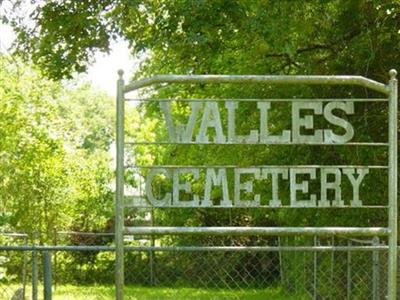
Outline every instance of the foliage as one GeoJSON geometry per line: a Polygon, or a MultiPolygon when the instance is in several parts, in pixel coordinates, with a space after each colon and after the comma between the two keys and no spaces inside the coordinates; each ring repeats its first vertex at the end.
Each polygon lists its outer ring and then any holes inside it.
{"type": "MultiPolygon", "coordinates": [[[[53,79],[70,78],[76,72],[83,72],[92,61],[95,50],[108,52],[111,39],[124,38],[130,43],[132,54],[146,57],[134,79],[159,74],[280,74],[293,75],[316,74],[348,74],[361,75],[386,83],[390,68],[400,69],[400,2],[396,0],[263,1],[229,0],[203,1],[121,0],[93,1],[46,1],[31,4],[32,12],[30,21],[18,13],[28,0],[10,1],[10,9],[3,9],[2,18],[13,26],[17,33],[16,53],[35,64],[48,77],[53,79]]],[[[66,92],[60,84],[46,80],[30,69],[20,70],[2,60],[0,98],[8,100],[0,103],[1,135],[0,145],[1,205],[6,214],[1,216],[0,221],[6,220],[19,230],[39,229],[49,236],[55,228],[71,228],[77,230],[94,230],[111,226],[111,193],[107,185],[111,179],[106,152],[113,138],[111,107],[104,98],[94,95],[84,87],[66,92]]],[[[245,165],[290,164],[340,164],[384,164],[387,158],[387,149],[347,148],[256,146],[199,146],[193,147],[172,145],[165,147],[141,146],[129,151],[132,164],[238,164],[245,165]]],[[[281,226],[308,225],[377,226],[386,225],[386,210],[327,209],[286,210],[236,209],[227,210],[199,209],[155,210],[155,224],[165,225],[216,226],[228,225],[281,226]]],[[[374,97],[379,95],[361,88],[335,87],[283,86],[279,88],[256,85],[160,85],[144,91],[143,96],[166,98],[260,98],[291,97],[306,98],[374,97]]],[[[166,139],[161,111],[157,105],[150,103],[128,110],[127,133],[134,140],[160,141],[166,139]]],[[[387,138],[385,118],[387,109],[379,104],[357,104],[357,113],[352,121],[358,140],[381,141],[387,138]]],[[[386,173],[368,179],[363,187],[370,200],[382,204],[387,200],[386,173]]],[[[256,107],[247,106],[237,112],[238,131],[245,133],[256,124],[256,107]]],[[[270,117],[277,128],[289,128],[288,107],[279,107],[270,117]]],[[[232,239],[234,244],[246,245],[263,243],[262,239],[232,239]]],[[[188,105],[173,108],[180,119],[184,121],[188,114],[188,105]]],[[[126,175],[129,184],[139,189],[140,184],[130,169],[126,175]]],[[[179,238],[162,242],[180,244],[200,242],[194,239],[179,238]]],[[[131,222],[141,211],[127,211],[126,223],[131,222]]],[[[89,267],[91,257],[75,257],[89,267]]],[[[202,243],[211,244],[213,240],[202,238],[202,243]]],[[[270,192],[267,187],[259,187],[266,193],[270,192]]],[[[109,261],[105,258],[103,266],[107,267],[109,261]]]]}
{"type": "Polygon", "coordinates": [[[1,56],[0,81],[0,118],[1,122],[0,133],[1,138],[0,143],[0,205],[4,221],[3,228],[7,226],[15,230],[28,233],[32,236],[34,232],[41,232],[41,242],[49,241],[56,231],[71,228],[78,228],[84,230],[106,226],[112,214],[112,199],[109,184],[111,180],[110,156],[107,152],[113,138],[112,103],[106,96],[91,92],[89,86],[76,87],[68,93],[61,84],[45,79],[34,69],[19,62],[11,61],[9,57],[1,56]]]}
{"type": "MultiPolygon", "coordinates": [[[[400,28],[400,5],[398,1],[346,1],[342,0],[326,1],[226,1],[113,1],[50,1],[32,6],[31,22],[14,12],[5,10],[3,15],[19,34],[15,50],[37,64],[47,76],[57,79],[70,76],[75,72],[84,71],[95,50],[106,51],[111,40],[120,37],[129,41],[134,55],[146,53],[147,57],[136,77],[148,76],[158,73],[208,74],[359,74],[383,82],[387,81],[389,68],[398,67],[400,48],[400,33],[394,28],[400,28]]],[[[339,163],[345,159],[349,164],[369,161],[380,162],[386,155],[385,151],[334,149],[325,152],[320,146],[309,149],[270,147],[229,146],[209,148],[169,147],[138,147],[133,155],[136,163],[151,164],[176,163],[189,165],[207,162],[232,163],[235,157],[241,157],[243,165],[264,164],[273,161],[293,163],[308,163],[318,156],[321,163],[339,163]]],[[[365,218],[352,218],[359,215],[360,211],[341,212],[333,219],[331,211],[311,210],[299,212],[289,211],[232,211],[233,215],[210,210],[194,214],[190,211],[159,213],[157,219],[159,223],[192,224],[224,224],[230,220],[237,224],[325,225],[334,220],[337,225],[357,225],[366,220],[369,225],[381,225],[385,213],[365,212],[365,218]]],[[[285,97],[356,97],[376,96],[363,89],[352,88],[286,87],[279,89],[255,85],[206,85],[188,86],[176,85],[148,90],[144,94],[165,98],[224,97],[252,97],[256,98],[285,97]]],[[[382,119],[373,117],[386,113],[382,106],[361,105],[357,109],[359,113],[352,124],[359,129],[358,138],[365,140],[381,139],[382,119]]],[[[165,138],[159,130],[163,125],[159,122],[161,113],[157,106],[150,104],[137,107],[143,130],[137,131],[139,123],[127,126],[135,139],[146,138],[153,140],[165,138]],[[155,129],[155,136],[149,136],[150,129],[155,129]]],[[[255,107],[238,111],[238,131],[246,131],[255,121],[246,117],[255,113],[255,107]]],[[[366,184],[368,194],[376,199],[386,196],[384,178],[379,176],[379,190],[372,184],[366,184]]],[[[290,127],[284,108],[275,112],[271,117],[278,128],[290,127]]],[[[21,7],[25,1],[16,1],[13,7],[21,7]]],[[[138,186],[133,177],[127,181],[138,186]]],[[[180,114],[188,113],[184,107],[180,114]]]]}
{"type": "Polygon", "coordinates": [[[337,73],[360,74],[383,81],[387,78],[386,72],[392,67],[396,67],[395,55],[399,52],[399,32],[395,29],[400,27],[400,5],[398,1],[377,0],[369,1],[354,0],[306,1],[245,1],[241,0],[195,1],[186,0],[174,1],[118,1],[114,0],[100,1],[50,1],[28,5],[26,0],[13,1],[3,9],[3,19],[11,23],[18,34],[17,48],[19,52],[41,66],[47,75],[54,78],[70,77],[73,72],[83,72],[91,60],[95,50],[108,51],[111,38],[121,37],[129,41],[135,54],[150,50],[150,58],[145,64],[148,73],[195,73],[274,74],[278,73],[311,74],[337,73]],[[31,7],[30,20],[18,12],[18,8],[31,7]]]}

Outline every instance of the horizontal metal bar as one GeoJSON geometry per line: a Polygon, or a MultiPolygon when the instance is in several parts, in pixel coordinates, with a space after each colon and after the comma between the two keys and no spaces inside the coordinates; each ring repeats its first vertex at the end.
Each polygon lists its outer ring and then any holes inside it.
{"type": "Polygon", "coordinates": [[[127,142],[124,144],[129,146],[142,145],[287,145],[285,146],[294,145],[305,145],[328,146],[388,146],[388,142],[351,142],[342,144],[324,143],[292,143],[272,142],[266,143],[248,142],[244,143],[230,142],[223,143],[199,142],[174,142],[170,141],[150,142],[141,141],[137,142],[127,142]]]}
{"type": "Polygon", "coordinates": [[[355,227],[125,227],[125,234],[138,235],[239,235],[243,236],[248,235],[278,236],[291,236],[295,235],[316,236],[387,236],[389,232],[388,228],[378,227],[371,228],[355,227]]]}
{"type": "Polygon", "coordinates": [[[388,249],[388,246],[176,246],[165,246],[167,247],[159,246],[150,247],[127,247],[126,249],[129,251],[142,251],[185,252],[196,252],[200,251],[215,252],[221,251],[225,252],[265,252],[288,251],[297,251],[295,252],[304,251],[356,251],[369,251],[378,250],[382,251],[388,249]]]}
{"type": "Polygon", "coordinates": [[[85,232],[67,231],[59,231],[61,232],[57,232],[57,234],[62,235],[71,235],[88,236],[114,236],[114,233],[112,232],[107,233],[95,232],[85,232]]]}
{"type": "Polygon", "coordinates": [[[267,205],[263,206],[251,207],[237,207],[233,206],[229,207],[225,206],[210,206],[206,207],[196,206],[191,207],[182,205],[182,206],[177,205],[171,206],[161,206],[157,207],[149,204],[147,205],[135,205],[129,202],[136,201],[140,200],[148,202],[146,198],[137,198],[137,196],[125,196],[124,205],[126,207],[133,208],[150,209],[148,208],[165,210],[166,209],[193,209],[191,210],[198,209],[206,210],[215,209],[240,209],[244,210],[249,209],[260,209],[277,210],[282,209],[301,210],[305,210],[314,208],[315,209],[321,210],[356,209],[386,209],[389,207],[386,205],[365,205],[358,207],[346,205],[339,207],[295,207],[288,205],[282,205],[278,207],[272,207],[267,205]]]}
{"type": "Polygon", "coordinates": [[[28,234],[22,233],[14,233],[0,232],[0,236],[13,237],[24,237],[24,238],[28,237],[28,234]]]}
{"type": "Polygon", "coordinates": [[[115,251],[115,247],[113,246],[105,246],[107,245],[101,246],[64,246],[58,245],[60,246],[0,246],[0,251],[115,251]]]}
{"type": "MultiPolygon", "coordinates": [[[[332,251],[380,251],[388,250],[388,246],[383,245],[381,246],[125,246],[124,251],[148,251],[171,252],[216,252],[220,251],[225,252],[265,252],[288,251],[292,252],[315,251],[317,252],[332,251]]],[[[0,246],[0,251],[81,251],[115,251],[115,246],[34,246],[0,246]]]]}
{"type": "Polygon", "coordinates": [[[290,168],[294,169],[313,168],[357,168],[380,169],[388,169],[388,165],[258,165],[250,166],[228,165],[152,165],[154,166],[148,165],[126,165],[125,168],[129,168],[138,169],[140,168],[145,169],[153,169],[157,168],[170,169],[195,168],[202,168],[200,169],[209,168],[290,168]]]}
{"type": "Polygon", "coordinates": [[[337,76],[315,75],[156,75],[152,77],[139,80],[125,85],[124,92],[128,92],[157,83],[183,83],[187,84],[194,83],[253,83],[276,84],[290,84],[335,85],[353,85],[365,87],[382,93],[388,95],[389,93],[389,88],[385,84],[360,76],[349,76],[343,75],[337,76]]]}
{"type": "Polygon", "coordinates": [[[349,241],[361,244],[372,244],[374,243],[374,239],[368,240],[364,240],[352,238],[348,238],[349,241]]]}
{"type": "Polygon", "coordinates": [[[314,98],[308,99],[304,98],[274,99],[263,99],[245,98],[241,99],[235,98],[231,99],[225,98],[218,99],[210,98],[183,99],[165,98],[159,98],[161,99],[153,98],[126,98],[123,100],[130,102],[174,102],[172,101],[181,102],[242,102],[334,102],[338,101],[345,102],[388,102],[388,98],[353,98],[355,99],[347,98],[342,99],[338,98],[314,98]]]}

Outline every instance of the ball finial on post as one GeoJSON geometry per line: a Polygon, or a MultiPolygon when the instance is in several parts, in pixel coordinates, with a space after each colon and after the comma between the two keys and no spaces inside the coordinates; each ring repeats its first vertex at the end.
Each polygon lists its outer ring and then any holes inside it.
{"type": "Polygon", "coordinates": [[[398,72],[394,69],[392,69],[389,71],[389,75],[391,80],[396,79],[397,73],[398,72]]]}
{"type": "Polygon", "coordinates": [[[121,69],[119,69],[117,73],[118,73],[119,79],[122,79],[123,77],[124,71],[121,69]]]}

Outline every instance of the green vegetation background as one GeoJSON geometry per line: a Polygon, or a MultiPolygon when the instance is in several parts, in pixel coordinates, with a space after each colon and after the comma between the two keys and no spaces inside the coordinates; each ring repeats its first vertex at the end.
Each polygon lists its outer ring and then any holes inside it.
{"type": "MultiPolygon", "coordinates": [[[[0,223],[2,230],[24,232],[41,244],[58,243],[56,231],[113,231],[113,188],[114,168],[110,151],[114,141],[114,100],[87,87],[65,81],[77,73],[84,72],[97,50],[107,52],[113,39],[121,38],[128,41],[133,55],[146,57],[137,74],[126,74],[132,80],[159,74],[213,74],[334,75],[343,74],[360,75],[387,83],[389,68],[400,68],[400,1],[343,1],[246,1],[242,0],[192,1],[52,1],[30,6],[33,10],[30,20],[18,12],[26,1],[14,1],[15,9],[2,11],[2,20],[12,25],[18,36],[13,55],[1,55],[0,62],[0,223]]],[[[172,145],[162,148],[143,146],[127,153],[131,160],[139,164],[229,164],[251,165],[315,163],[316,158],[320,164],[384,164],[388,151],[383,148],[350,148],[237,146],[189,147],[172,145]]],[[[251,209],[214,210],[210,209],[185,210],[156,210],[154,214],[155,224],[165,225],[216,226],[230,225],[257,226],[315,226],[332,225],[355,226],[385,226],[386,210],[336,209],[265,210],[251,209]]],[[[208,97],[241,98],[308,97],[312,98],[375,97],[380,96],[364,89],[347,87],[274,87],[254,85],[176,85],[172,86],[156,86],[143,92],[143,96],[163,98],[201,98],[208,97]]],[[[127,136],[134,139],[165,140],[159,108],[153,104],[130,107],[127,112],[127,136]]],[[[358,141],[380,141],[387,137],[385,126],[386,106],[378,104],[357,104],[353,123],[358,141]]],[[[363,191],[373,203],[385,204],[387,197],[387,182],[383,173],[366,181],[363,191]]],[[[255,108],[248,107],[237,112],[238,132],[244,132],[256,125],[255,108]]],[[[278,128],[290,128],[290,119],[286,109],[275,110],[271,118],[278,128]]],[[[210,244],[225,243],[212,239],[173,239],[162,241],[167,244],[210,244]]],[[[61,242],[72,244],[90,244],[111,243],[110,239],[87,239],[72,237],[61,242]]],[[[91,264],[90,257],[77,255],[65,260],[66,266],[91,264]]],[[[253,245],[275,242],[256,239],[237,239],[234,244],[253,245]]],[[[134,210],[126,210],[126,225],[133,224],[141,212],[134,210]]],[[[188,111],[185,104],[174,108],[177,115],[184,119],[188,111]]],[[[139,185],[129,170],[125,177],[132,186],[139,185]]],[[[112,258],[104,260],[104,270],[112,269],[112,258]]]]}

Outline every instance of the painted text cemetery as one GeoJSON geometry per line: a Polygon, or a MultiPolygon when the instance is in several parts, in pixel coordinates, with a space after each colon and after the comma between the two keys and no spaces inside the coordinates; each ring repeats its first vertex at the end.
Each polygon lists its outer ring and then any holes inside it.
{"type": "MultiPolygon", "coordinates": [[[[201,166],[172,167],[168,166],[152,167],[146,172],[145,187],[147,203],[155,207],[280,207],[284,206],[297,207],[342,207],[346,206],[357,207],[364,206],[360,193],[364,177],[370,172],[368,166],[281,166],[266,165],[249,167],[201,166]],[[258,187],[268,184],[272,193],[268,195],[257,192],[258,187]],[[352,199],[342,199],[342,189],[351,190],[352,199]],[[287,201],[283,199],[282,193],[288,193],[287,201]],[[311,186],[317,191],[313,192],[311,186]],[[216,192],[218,197],[213,196],[216,192]]],[[[227,100],[218,102],[211,99],[207,101],[201,100],[191,102],[189,115],[177,122],[172,102],[160,101],[160,107],[163,112],[164,120],[168,133],[169,140],[176,143],[219,144],[241,143],[246,144],[344,144],[352,140],[355,134],[353,126],[348,120],[348,116],[354,114],[355,102],[335,100],[322,102],[298,100],[293,99],[290,108],[292,127],[288,129],[276,130],[273,123],[269,121],[268,114],[275,107],[272,101],[258,101],[254,103],[258,110],[258,128],[250,129],[247,135],[241,135],[236,132],[235,113],[244,102],[227,100]],[[317,117],[321,119],[318,126],[316,121],[317,117]]],[[[135,199],[144,203],[145,199],[135,199]]]]}

